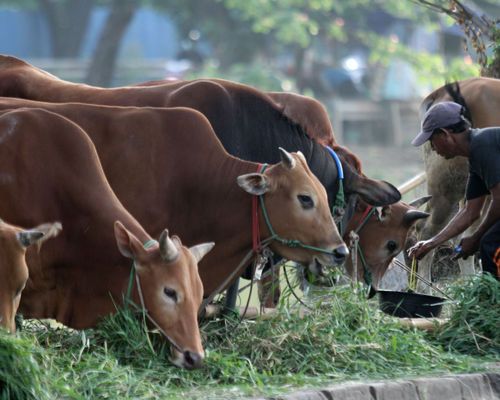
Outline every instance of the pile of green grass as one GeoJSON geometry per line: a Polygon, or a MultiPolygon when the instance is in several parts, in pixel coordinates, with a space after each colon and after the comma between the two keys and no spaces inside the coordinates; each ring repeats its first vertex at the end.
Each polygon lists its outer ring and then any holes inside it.
{"type": "MultiPolygon", "coordinates": [[[[468,372],[486,368],[485,362],[499,359],[498,354],[491,351],[471,354],[463,347],[456,348],[458,335],[445,334],[463,328],[450,324],[440,336],[402,327],[398,320],[380,313],[375,300],[368,301],[362,289],[347,286],[331,288],[325,296],[310,303],[310,311],[301,316],[292,296],[284,294],[278,314],[268,320],[239,320],[237,316],[226,319],[218,318],[202,322],[201,328],[206,356],[204,367],[193,372],[174,367],[169,361],[170,348],[158,333],[144,334],[144,319],[133,309],[123,310],[103,321],[98,328],[81,332],[62,328],[54,329],[38,322],[28,323],[22,331],[13,336],[0,331],[0,393],[3,398],[65,398],[74,399],[105,398],[136,399],[145,398],[199,399],[268,396],[291,391],[297,387],[309,387],[350,380],[389,378],[468,372]]],[[[468,318],[468,325],[479,335],[475,318],[468,318]]],[[[500,319],[497,313],[490,322],[498,327],[500,319]]],[[[490,340],[497,340],[498,336],[485,339],[485,350],[490,340]]]]}
{"type": "Polygon", "coordinates": [[[490,274],[472,276],[465,280],[454,285],[451,289],[451,294],[455,300],[449,321],[439,333],[438,340],[444,344],[448,349],[468,354],[480,354],[500,358],[500,282],[490,274]]]}

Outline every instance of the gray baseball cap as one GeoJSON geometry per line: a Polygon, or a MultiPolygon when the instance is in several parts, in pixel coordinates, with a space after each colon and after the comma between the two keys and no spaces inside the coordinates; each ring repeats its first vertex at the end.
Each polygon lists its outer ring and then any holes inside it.
{"type": "Polygon", "coordinates": [[[459,122],[463,119],[461,111],[462,107],[459,103],[448,101],[436,104],[429,108],[425,114],[423,119],[421,132],[416,136],[412,142],[412,145],[416,146],[420,146],[429,139],[435,129],[447,127],[455,124],[459,122]]]}

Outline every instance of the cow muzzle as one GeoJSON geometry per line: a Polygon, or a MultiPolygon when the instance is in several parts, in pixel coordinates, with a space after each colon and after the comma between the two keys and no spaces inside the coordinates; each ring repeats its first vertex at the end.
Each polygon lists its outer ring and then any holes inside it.
{"type": "Polygon", "coordinates": [[[313,257],[313,261],[310,263],[308,267],[311,273],[318,276],[326,276],[328,273],[328,269],[332,267],[339,267],[343,265],[349,255],[349,251],[346,245],[342,243],[342,245],[333,250],[331,253],[323,253],[319,255],[313,257]]]}
{"type": "Polygon", "coordinates": [[[188,370],[199,369],[203,365],[204,357],[202,353],[193,352],[186,350],[182,352],[175,351],[176,359],[170,359],[171,362],[178,367],[184,368],[188,370]]]}

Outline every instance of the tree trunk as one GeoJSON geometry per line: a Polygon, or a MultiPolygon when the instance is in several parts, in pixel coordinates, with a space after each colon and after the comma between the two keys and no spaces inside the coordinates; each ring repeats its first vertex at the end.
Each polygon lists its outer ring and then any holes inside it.
{"type": "Polygon", "coordinates": [[[110,14],[102,31],[91,63],[88,70],[86,82],[91,85],[105,87],[110,86],[115,68],[119,48],[122,37],[132,18],[137,7],[137,0],[113,0],[111,6],[110,14]]]}
{"type": "Polygon", "coordinates": [[[481,72],[481,76],[495,78],[500,79],[500,52],[496,52],[498,53],[493,56],[493,60],[489,66],[490,67],[484,68],[481,72]]]}
{"type": "Polygon", "coordinates": [[[80,47],[88,25],[90,14],[94,4],[94,0],[70,0],[63,2],[51,0],[40,0],[41,11],[47,19],[51,37],[52,47],[52,56],[56,58],[75,58],[79,56],[80,47]]]}

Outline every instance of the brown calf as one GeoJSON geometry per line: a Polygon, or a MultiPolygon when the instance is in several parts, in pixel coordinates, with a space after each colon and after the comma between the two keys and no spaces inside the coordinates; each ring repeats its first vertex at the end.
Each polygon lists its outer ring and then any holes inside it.
{"type": "Polygon", "coordinates": [[[61,229],[61,223],[46,223],[29,230],[9,224],[0,219],[0,274],[2,277],[0,280],[0,325],[12,332],[16,329],[14,318],[21,299],[21,295],[29,276],[28,267],[26,264],[25,256],[27,248],[36,243],[39,249],[43,241],[58,235],[61,229]]]}

